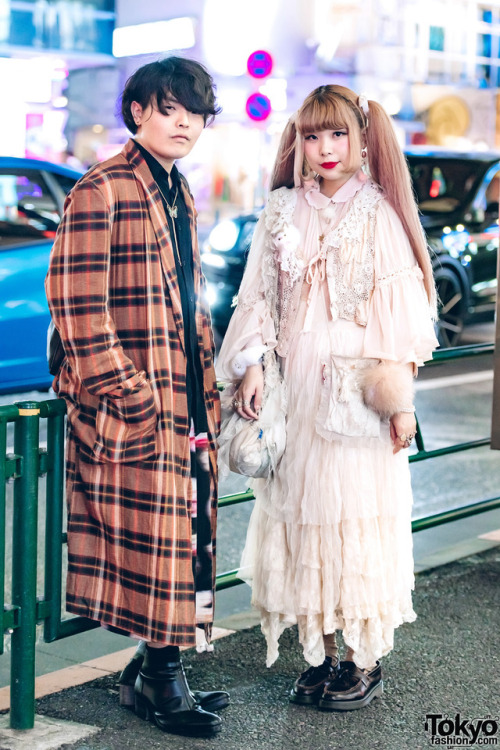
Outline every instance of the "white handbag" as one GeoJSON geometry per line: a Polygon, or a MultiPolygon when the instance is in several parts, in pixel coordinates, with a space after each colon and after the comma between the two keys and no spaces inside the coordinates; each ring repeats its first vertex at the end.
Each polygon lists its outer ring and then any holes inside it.
{"type": "Polygon", "coordinates": [[[269,478],[275,470],[283,454],[286,444],[286,387],[282,377],[274,350],[269,350],[263,356],[264,384],[262,405],[258,420],[246,420],[233,411],[232,401],[239,384],[233,383],[227,386],[221,394],[222,425],[218,440],[219,450],[219,464],[222,475],[228,470],[253,478],[269,478]]]}

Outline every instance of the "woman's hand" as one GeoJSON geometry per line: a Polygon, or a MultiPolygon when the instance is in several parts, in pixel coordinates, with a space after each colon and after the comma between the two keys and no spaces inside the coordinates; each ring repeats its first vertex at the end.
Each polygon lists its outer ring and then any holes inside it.
{"type": "Polygon", "coordinates": [[[245,374],[239,386],[234,395],[233,402],[233,407],[237,414],[246,419],[257,419],[261,408],[264,380],[263,369],[261,364],[255,364],[247,367],[245,374]]]}
{"type": "Polygon", "coordinates": [[[398,453],[401,449],[409,447],[416,433],[416,421],[413,413],[401,412],[393,415],[390,420],[390,434],[394,446],[393,451],[394,454],[398,453]]]}

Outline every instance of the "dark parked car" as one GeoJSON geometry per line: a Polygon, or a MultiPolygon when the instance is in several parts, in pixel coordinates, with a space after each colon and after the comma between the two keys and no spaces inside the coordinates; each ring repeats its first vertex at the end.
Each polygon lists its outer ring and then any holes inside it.
{"type": "MultiPolygon", "coordinates": [[[[466,153],[417,148],[405,151],[421,214],[421,219],[431,251],[435,279],[440,301],[438,335],[442,346],[458,346],[465,323],[485,315],[493,316],[496,297],[496,269],[499,240],[500,153],[482,152],[466,153]]],[[[202,261],[209,288],[209,295],[214,326],[218,337],[223,336],[232,313],[231,303],[238,290],[252,236],[258,216],[258,212],[223,221],[214,227],[203,248],[202,261]]]]}
{"type": "Polygon", "coordinates": [[[49,255],[62,213],[65,196],[80,177],[82,173],[66,167],[32,159],[0,157],[0,392],[5,393],[33,389],[49,389],[52,379],[47,366],[46,351],[47,331],[50,319],[44,288],[44,279],[48,267],[49,255]]]}
{"type": "Polygon", "coordinates": [[[497,287],[497,257],[499,241],[500,154],[485,152],[466,153],[414,150],[406,154],[421,214],[421,219],[433,256],[434,275],[440,300],[439,338],[443,346],[458,345],[465,324],[475,318],[494,313],[497,287]]]}
{"type": "MultiPolygon", "coordinates": [[[[458,344],[465,323],[484,313],[492,315],[496,297],[496,263],[499,240],[498,209],[500,174],[500,154],[484,153],[452,153],[417,149],[406,153],[433,257],[436,282],[442,302],[438,335],[445,346],[458,344]]],[[[49,388],[52,380],[46,363],[46,334],[50,318],[44,290],[44,281],[53,240],[62,214],[64,198],[81,175],[77,170],[37,160],[0,157],[0,393],[49,388]]],[[[209,235],[202,257],[205,274],[207,278],[214,326],[219,339],[224,333],[232,313],[231,303],[238,290],[252,236],[259,212],[218,223],[209,235]]]]}

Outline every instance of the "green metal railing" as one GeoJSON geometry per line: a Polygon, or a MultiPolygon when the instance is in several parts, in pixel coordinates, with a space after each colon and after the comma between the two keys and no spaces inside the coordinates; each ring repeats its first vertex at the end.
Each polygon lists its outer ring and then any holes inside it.
{"type": "MultiPolygon", "coordinates": [[[[50,642],[97,627],[99,623],[80,617],[61,620],[62,602],[62,551],[66,538],[63,527],[64,478],[65,402],[60,399],[40,402],[21,402],[11,406],[0,406],[0,612],[2,631],[11,634],[11,701],[10,726],[14,729],[30,729],[34,726],[35,706],[35,648],[37,623],[44,623],[43,640],[50,642]],[[45,543],[43,595],[37,598],[38,510],[38,486],[40,477],[46,477],[45,543]],[[5,603],[6,499],[6,481],[13,482],[12,582],[10,603],[5,603]],[[40,419],[47,419],[47,448],[39,448],[40,419]],[[7,454],[7,429],[9,422],[14,424],[14,454],[7,454]]],[[[414,532],[495,509],[500,507],[499,497],[412,521],[412,528],[414,532]]],[[[409,457],[410,463],[489,445],[489,438],[459,444],[436,450],[426,451],[421,430],[418,426],[416,441],[417,452],[409,457]]],[[[494,353],[493,343],[475,346],[461,347],[436,353],[430,365],[441,364],[456,359],[494,353]]],[[[249,491],[220,497],[219,507],[226,507],[254,499],[253,492],[249,491]]],[[[242,583],[234,569],[217,575],[217,591],[242,583]]],[[[0,643],[0,655],[3,651],[3,638],[0,643]]]]}
{"type": "MultiPolygon", "coordinates": [[[[499,508],[500,504],[500,496],[476,503],[418,519],[412,520],[412,532],[416,532],[499,508]]],[[[490,445],[491,439],[487,438],[461,443],[430,451],[426,450],[421,429],[417,418],[417,431],[415,439],[417,452],[410,455],[408,462],[412,463],[453,454],[476,448],[490,445]]],[[[433,359],[425,363],[426,367],[442,365],[456,360],[480,356],[494,353],[494,344],[486,343],[445,349],[434,353],[433,359]]],[[[217,578],[217,589],[222,590],[241,583],[237,569],[220,574],[217,578]]],[[[245,493],[230,495],[220,498],[219,507],[255,499],[251,490],[245,493]]]]}

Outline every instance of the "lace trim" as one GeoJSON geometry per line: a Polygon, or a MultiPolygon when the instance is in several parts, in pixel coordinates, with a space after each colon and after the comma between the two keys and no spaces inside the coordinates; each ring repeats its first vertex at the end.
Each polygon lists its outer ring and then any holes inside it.
{"type": "Polygon", "coordinates": [[[366,212],[374,209],[383,198],[382,190],[373,182],[367,184],[355,194],[346,213],[337,226],[331,229],[326,235],[324,244],[340,249],[342,245],[348,250],[348,257],[341,258],[344,262],[349,261],[356,253],[365,241],[365,226],[366,212]]]}
{"type": "Polygon", "coordinates": [[[296,283],[301,276],[304,265],[303,259],[298,251],[300,243],[300,234],[293,221],[298,192],[296,189],[292,191],[286,188],[279,188],[270,195],[266,220],[266,227],[269,233],[275,261],[280,267],[282,272],[288,274],[292,283],[296,283]]]}
{"type": "Polygon", "coordinates": [[[267,233],[266,247],[263,260],[263,275],[265,283],[265,297],[275,322],[276,332],[279,340],[280,331],[286,331],[293,315],[292,296],[293,291],[302,273],[303,263],[301,258],[297,254],[300,236],[297,240],[298,233],[293,223],[293,218],[297,200],[298,189],[291,190],[283,187],[271,193],[266,211],[265,222],[267,233]],[[287,243],[285,238],[291,236],[291,240],[287,243]],[[290,251],[283,254],[283,249],[290,251]]]}
{"type": "Polygon", "coordinates": [[[244,299],[240,299],[238,295],[234,296],[232,305],[233,307],[238,306],[239,309],[245,312],[247,312],[255,308],[258,303],[265,299],[265,295],[263,291],[259,291],[258,293],[249,296],[244,299]]]}
{"type": "Polygon", "coordinates": [[[270,193],[265,219],[266,228],[271,235],[276,235],[285,228],[285,226],[293,224],[293,217],[297,200],[298,189],[291,190],[285,187],[282,187],[270,193]]]}
{"type": "Polygon", "coordinates": [[[390,285],[399,278],[411,276],[415,276],[417,280],[423,280],[423,272],[417,263],[416,265],[404,267],[387,275],[381,276],[376,279],[376,285],[379,286],[390,285]]]}
{"type": "Polygon", "coordinates": [[[368,301],[374,287],[375,219],[377,209],[382,197],[381,191],[374,183],[368,185],[356,194],[346,214],[337,227],[330,231],[325,239],[325,245],[328,245],[327,258],[327,278],[330,297],[332,319],[340,318],[365,325],[366,321],[361,314],[361,305],[368,301]]]}
{"type": "MultiPolygon", "coordinates": [[[[368,301],[374,287],[375,218],[378,205],[383,198],[382,190],[374,183],[368,182],[352,199],[346,213],[335,228],[329,231],[323,244],[322,256],[326,258],[326,269],[332,316],[334,320],[341,318],[366,325],[363,304],[368,301]]],[[[262,276],[264,283],[264,298],[275,322],[279,354],[286,355],[288,337],[293,323],[299,302],[304,266],[300,251],[300,240],[294,232],[293,218],[297,201],[298,189],[279,188],[271,193],[265,213],[266,238],[262,264],[262,276]]],[[[247,309],[254,303],[253,298],[244,302],[247,309]]]]}

